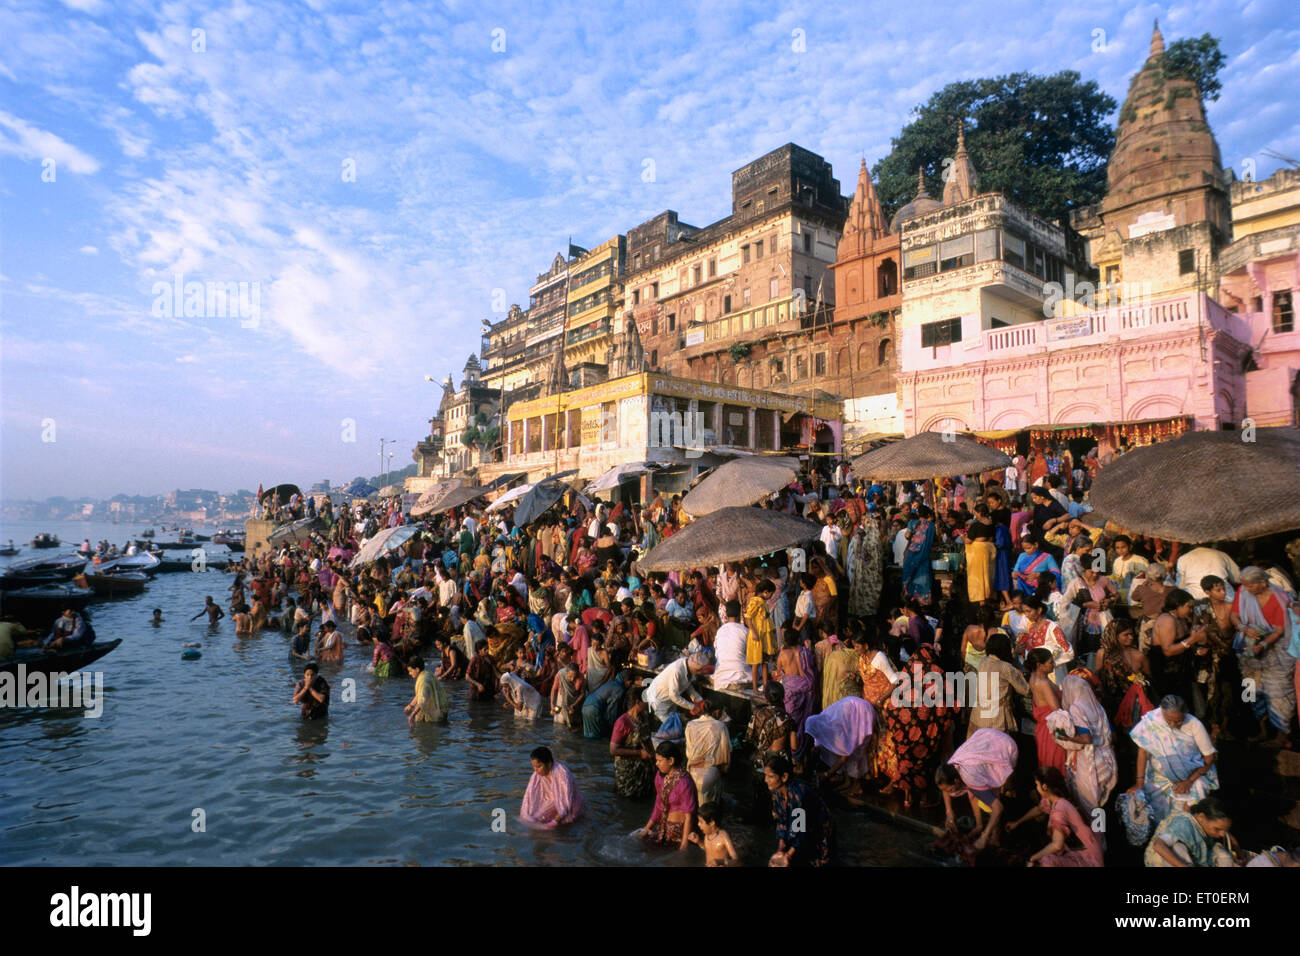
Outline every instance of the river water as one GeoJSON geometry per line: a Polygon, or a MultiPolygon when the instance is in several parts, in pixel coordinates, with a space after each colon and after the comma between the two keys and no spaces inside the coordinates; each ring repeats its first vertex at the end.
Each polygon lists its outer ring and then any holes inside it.
{"type": "MultiPolygon", "coordinates": [[[[123,638],[123,644],[91,667],[103,674],[103,713],[96,719],[68,709],[0,709],[0,863],[28,865],[700,865],[703,854],[644,851],[629,834],[649,818],[650,801],[630,802],[614,793],[608,744],[584,739],[546,719],[522,722],[495,703],[467,702],[464,682],[449,684],[453,715],[449,725],[409,727],[402,709],[413,693],[410,679],[378,679],[367,673],[369,653],[349,644],[344,661],[321,669],[332,688],[328,720],[304,722],[290,699],[299,670],[280,631],[237,640],[229,617],[214,628],[191,618],[209,593],[227,609],[231,575],[211,570],[157,575],[140,595],[90,606],[99,639],[123,638]],[[572,827],[538,833],[515,819],[531,771],[528,753],[545,744],[575,773],[588,808],[585,817],[572,827]],[[181,661],[181,644],[201,642],[201,660],[181,661]],[[355,703],[339,700],[346,679],[355,681],[355,703]],[[163,609],[164,624],[156,628],[148,622],[153,608],[163,609]],[[494,831],[493,821],[505,818],[506,833],[494,831]]],[[[928,863],[927,838],[847,810],[835,812],[842,859],[852,865],[912,865],[928,863]]],[[[0,538],[22,544],[42,529],[60,535],[69,551],[87,537],[122,543],[145,526],[71,522],[11,523],[0,527],[0,538]]],[[[733,812],[724,823],[746,865],[761,865],[776,846],[771,826],[750,827],[733,812]]],[[[749,779],[736,767],[729,781],[730,794],[745,794],[749,779]]],[[[15,560],[37,554],[25,546],[15,560]]]]}

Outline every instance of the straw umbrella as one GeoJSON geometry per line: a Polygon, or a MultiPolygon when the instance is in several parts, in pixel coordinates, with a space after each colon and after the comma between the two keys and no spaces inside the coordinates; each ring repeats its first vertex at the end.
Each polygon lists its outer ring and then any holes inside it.
{"type": "Polygon", "coordinates": [[[699,517],[733,506],[750,505],[787,486],[797,478],[797,470],[788,459],[773,459],[745,456],[727,462],[715,469],[683,498],[682,507],[688,514],[699,517]]]}
{"type": "Polygon", "coordinates": [[[412,525],[403,525],[392,528],[383,529],[367,541],[352,560],[350,566],[355,567],[373,562],[383,555],[401,550],[420,530],[412,525]]]}
{"type": "Polygon", "coordinates": [[[668,571],[715,565],[755,557],[802,544],[818,537],[821,528],[812,521],[773,510],[746,506],[729,506],[710,512],[663,541],[637,561],[642,571],[668,571]]]}
{"type": "Polygon", "coordinates": [[[487,488],[475,486],[464,486],[452,490],[440,499],[427,513],[431,515],[436,515],[468,503],[486,494],[487,488]]]}
{"type": "Polygon", "coordinates": [[[951,433],[925,432],[867,452],[853,460],[852,467],[855,474],[878,479],[900,481],[930,479],[957,475],[976,474],[1005,468],[1012,461],[1005,453],[965,436],[951,433]]]}
{"type": "Polygon", "coordinates": [[[1243,540],[1300,528],[1300,496],[1297,492],[1297,480],[1300,476],[1300,429],[1289,428],[1259,428],[1252,432],[1189,432],[1173,440],[1131,450],[1100,470],[1089,493],[1092,504],[1114,524],[1134,532],[1192,544],[1221,540],[1243,540]]]}
{"type": "Polygon", "coordinates": [[[422,493],[411,509],[412,516],[419,517],[432,513],[433,509],[448,495],[464,485],[464,479],[456,478],[440,482],[422,493]]]}

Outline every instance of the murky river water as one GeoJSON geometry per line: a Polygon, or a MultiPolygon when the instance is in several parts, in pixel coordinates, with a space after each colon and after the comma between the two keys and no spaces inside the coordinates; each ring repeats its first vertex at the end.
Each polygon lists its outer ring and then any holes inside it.
{"type": "MultiPolygon", "coordinates": [[[[401,710],[412,694],[411,680],[375,678],[365,670],[370,655],[357,645],[348,646],[345,661],[322,669],[333,690],[328,721],[303,722],[290,698],[299,670],[289,656],[287,638],[277,631],[237,640],[229,618],[210,630],[205,621],[188,622],[211,593],[226,608],[230,575],[212,571],[156,575],[142,595],[91,605],[99,639],[124,638],[121,646],[91,667],[104,675],[104,711],[97,720],[63,709],[0,709],[0,863],[69,865],[437,864],[700,865],[702,853],[647,853],[628,835],[649,817],[650,802],[631,802],[614,794],[608,746],[557,727],[549,720],[520,721],[494,703],[467,703],[464,683],[448,685],[454,710],[450,725],[409,727],[401,710]],[[537,833],[514,820],[531,771],[527,753],[544,743],[576,774],[587,805],[586,817],[570,828],[537,833]],[[181,644],[202,642],[201,660],[181,661],[181,644]],[[339,702],[345,678],[355,679],[356,701],[339,702]],[[509,817],[505,834],[491,828],[497,807],[509,817]],[[163,609],[165,622],[156,628],[147,623],[154,606],[163,609]],[[195,810],[202,810],[207,830],[194,832],[195,810]]],[[[925,837],[846,811],[835,813],[844,861],[858,866],[926,863],[925,837]]],[[[85,537],[123,542],[143,527],[61,522],[42,527],[17,522],[0,528],[0,538],[23,543],[39,530],[53,531],[72,548],[85,537]]],[[[733,814],[725,824],[746,864],[761,865],[776,846],[771,826],[751,827],[733,814]]],[[[744,794],[749,780],[739,771],[729,781],[733,794],[744,794]]]]}

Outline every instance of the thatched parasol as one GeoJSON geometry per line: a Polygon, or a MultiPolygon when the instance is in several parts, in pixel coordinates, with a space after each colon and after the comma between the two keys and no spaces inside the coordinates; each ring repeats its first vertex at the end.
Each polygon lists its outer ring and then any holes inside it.
{"type": "Polygon", "coordinates": [[[726,462],[715,469],[682,499],[682,508],[691,516],[704,516],[728,507],[750,505],[787,486],[797,477],[797,471],[788,461],[747,456],[726,462]]]}
{"type": "Polygon", "coordinates": [[[1134,532],[1192,544],[1221,540],[1243,540],[1300,528],[1300,494],[1296,494],[1300,470],[1300,430],[1293,428],[1258,428],[1252,432],[1192,431],[1172,440],[1131,450],[1100,470],[1090,492],[1090,500],[1112,523],[1134,532]]]}
{"type": "Polygon", "coordinates": [[[968,437],[952,433],[925,432],[867,452],[852,461],[852,467],[855,474],[871,478],[896,481],[919,480],[980,473],[1005,468],[1012,460],[1000,451],[968,437]]]}
{"type": "Polygon", "coordinates": [[[308,517],[283,524],[273,530],[268,536],[268,542],[279,545],[294,544],[309,540],[313,534],[325,530],[325,524],[323,520],[317,517],[308,517]]]}
{"type": "Polygon", "coordinates": [[[730,506],[713,511],[693,522],[660,543],[637,562],[642,571],[668,571],[715,565],[755,557],[798,545],[816,538],[821,530],[817,524],[806,519],[767,509],[747,506],[730,506]]]}

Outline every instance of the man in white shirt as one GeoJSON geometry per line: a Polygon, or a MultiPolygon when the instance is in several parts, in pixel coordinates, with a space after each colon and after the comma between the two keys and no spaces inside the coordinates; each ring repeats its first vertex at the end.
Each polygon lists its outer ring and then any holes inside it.
{"type": "Polygon", "coordinates": [[[477,524],[474,518],[467,515],[462,522],[462,529],[469,531],[471,535],[477,538],[477,524]]]}
{"type": "Polygon", "coordinates": [[[892,544],[894,564],[896,566],[902,566],[908,542],[906,527],[903,526],[898,528],[892,544]]]}
{"type": "Polygon", "coordinates": [[[714,639],[716,666],[712,679],[713,686],[718,689],[748,685],[751,681],[751,670],[746,661],[748,630],[744,624],[739,623],[741,612],[738,600],[727,601],[724,610],[726,622],[720,626],[714,639]]]}
{"type": "Polygon", "coordinates": [[[679,659],[666,666],[643,693],[643,698],[649,705],[651,710],[660,721],[666,720],[678,707],[688,711],[694,710],[698,704],[702,704],[702,699],[692,686],[691,676],[705,672],[708,668],[707,656],[702,653],[679,659]]]}
{"type": "Polygon", "coordinates": [[[1004,487],[1010,495],[1018,490],[1019,470],[1013,462],[1006,467],[1004,474],[1004,487]]]}
{"type": "MultiPolygon", "coordinates": [[[[1177,586],[1191,594],[1198,601],[1207,597],[1200,585],[1202,578],[1212,575],[1218,577],[1231,584],[1236,584],[1240,579],[1240,570],[1237,564],[1225,553],[1215,548],[1207,546],[1200,546],[1179,557],[1176,566],[1177,586]]],[[[1232,601],[1235,593],[1232,587],[1227,587],[1225,600],[1232,601]]]]}

